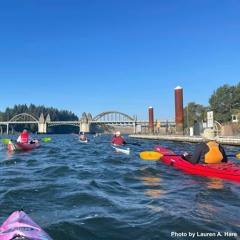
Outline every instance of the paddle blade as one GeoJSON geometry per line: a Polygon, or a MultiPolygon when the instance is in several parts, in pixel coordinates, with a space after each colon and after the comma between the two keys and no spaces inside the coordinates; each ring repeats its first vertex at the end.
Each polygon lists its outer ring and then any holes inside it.
{"type": "Polygon", "coordinates": [[[141,152],[140,155],[141,158],[145,160],[159,160],[163,155],[161,153],[152,151],[144,151],[146,152],[141,152]]]}
{"type": "Polygon", "coordinates": [[[42,138],[43,143],[44,142],[48,142],[51,141],[51,138],[42,138]]]}
{"type": "Polygon", "coordinates": [[[235,156],[239,159],[240,159],[240,153],[235,156]]]}
{"type": "Polygon", "coordinates": [[[4,143],[9,143],[10,139],[1,139],[1,142],[4,143]]]}
{"type": "Polygon", "coordinates": [[[71,133],[74,137],[75,136],[79,137],[80,135],[79,134],[71,133]]]}

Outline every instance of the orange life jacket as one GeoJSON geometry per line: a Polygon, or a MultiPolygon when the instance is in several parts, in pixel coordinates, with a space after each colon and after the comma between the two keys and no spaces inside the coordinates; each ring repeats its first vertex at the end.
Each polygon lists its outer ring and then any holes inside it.
{"type": "Polygon", "coordinates": [[[219,149],[219,144],[215,142],[211,141],[207,143],[208,146],[210,150],[205,155],[205,163],[217,163],[222,161],[223,157],[223,156],[219,149]]]}
{"type": "Polygon", "coordinates": [[[21,143],[28,143],[28,141],[29,135],[27,133],[23,133],[19,136],[21,136],[21,143]]]}

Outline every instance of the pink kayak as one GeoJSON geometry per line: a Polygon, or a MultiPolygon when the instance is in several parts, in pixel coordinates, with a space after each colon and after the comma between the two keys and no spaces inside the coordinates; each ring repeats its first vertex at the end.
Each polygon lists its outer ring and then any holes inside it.
{"type": "Polygon", "coordinates": [[[19,239],[38,240],[53,240],[48,234],[31,219],[24,211],[20,210],[12,213],[2,225],[0,228],[0,240],[15,240],[19,239]]]}
{"type": "Polygon", "coordinates": [[[25,151],[33,149],[38,148],[40,147],[40,143],[37,141],[34,143],[24,143],[9,141],[8,146],[8,150],[11,151],[16,151],[20,150],[25,151]]]}

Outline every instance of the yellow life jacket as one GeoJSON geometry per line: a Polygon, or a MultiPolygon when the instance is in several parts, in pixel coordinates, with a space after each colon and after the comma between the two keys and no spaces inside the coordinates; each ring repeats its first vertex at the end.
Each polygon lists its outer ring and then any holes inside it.
{"type": "Polygon", "coordinates": [[[211,141],[207,143],[208,146],[210,150],[205,155],[205,163],[217,163],[222,161],[223,157],[223,156],[219,149],[219,144],[215,142],[214,142],[211,141]]]}

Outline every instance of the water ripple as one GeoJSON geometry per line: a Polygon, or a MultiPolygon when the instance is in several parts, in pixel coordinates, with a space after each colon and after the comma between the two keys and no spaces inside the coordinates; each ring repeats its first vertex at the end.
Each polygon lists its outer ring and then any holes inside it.
{"type": "MultiPolygon", "coordinates": [[[[222,179],[210,178],[187,174],[170,166],[165,165],[161,162],[147,161],[140,159],[139,155],[140,151],[154,150],[154,145],[160,145],[181,151],[193,152],[195,144],[150,140],[126,139],[130,142],[137,142],[140,146],[131,145],[131,154],[127,155],[115,152],[108,143],[112,135],[103,135],[97,140],[92,137],[92,142],[85,144],[79,143],[76,138],[70,135],[51,135],[52,141],[42,144],[41,148],[27,152],[8,153],[5,145],[1,145],[0,150],[1,159],[0,194],[1,213],[0,217],[1,223],[15,210],[22,208],[56,240],[78,240],[82,239],[91,240],[122,240],[189,239],[184,236],[173,236],[179,233],[188,234],[189,232],[200,233],[234,232],[240,236],[239,208],[240,204],[240,184],[222,179]]],[[[239,151],[239,147],[226,147],[227,154],[235,154],[239,151]]],[[[232,158],[233,163],[240,164],[239,160],[232,158]]],[[[228,237],[228,240],[239,238],[233,237],[228,237]]]]}

